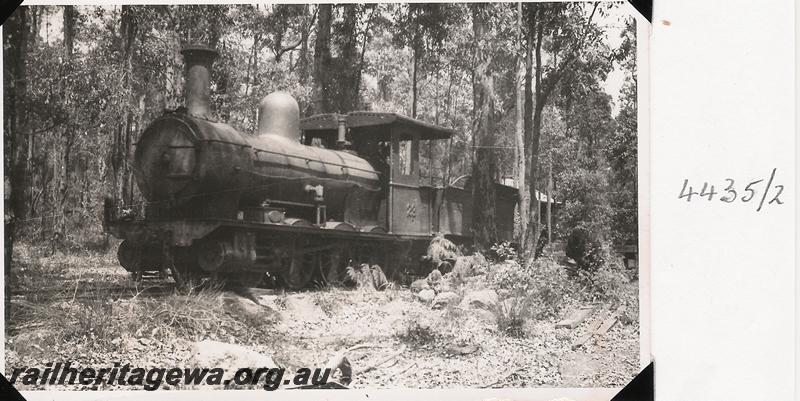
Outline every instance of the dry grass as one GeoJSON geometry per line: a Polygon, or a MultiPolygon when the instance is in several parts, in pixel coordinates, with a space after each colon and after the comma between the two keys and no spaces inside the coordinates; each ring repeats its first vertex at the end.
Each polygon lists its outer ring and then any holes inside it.
{"type": "Polygon", "coordinates": [[[274,325],[276,317],[265,308],[248,306],[240,297],[231,298],[218,288],[206,288],[181,294],[163,287],[153,295],[146,284],[134,285],[122,268],[118,267],[112,255],[76,255],[50,254],[22,244],[15,246],[14,260],[9,278],[12,296],[8,307],[9,317],[7,324],[7,350],[24,359],[35,360],[41,355],[53,359],[52,350],[71,350],[90,359],[95,355],[108,355],[118,351],[123,343],[140,341],[166,343],[179,339],[186,341],[209,339],[229,341],[233,338],[246,341],[268,336],[274,325]]]}
{"type": "MultiPolygon", "coordinates": [[[[10,319],[6,347],[6,366],[37,366],[53,360],[73,360],[88,367],[119,359],[142,367],[174,363],[181,367],[191,360],[190,342],[208,339],[245,345],[288,366],[313,366],[329,359],[332,352],[358,344],[372,343],[395,349],[407,344],[409,350],[398,358],[397,364],[358,377],[355,387],[400,386],[430,387],[473,386],[492,382],[512,367],[533,366],[522,382],[538,385],[560,385],[559,363],[545,364],[533,353],[519,353],[519,349],[551,352],[554,361],[573,361],[578,353],[569,349],[576,333],[553,329],[556,320],[584,299],[567,278],[552,272],[558,265],[539,266],[535,269],[524,269],[518,264],[492,265],[479,256],[464,257],[458,270],[440,280],[457,295],[489,288],[497,290],[501,301],[496,308],[487,310],[450,304],[439,310],[420,302],[408,289],[394,288],[383,291],[365,291],[328,287],[312,292],[280,292],[271,297],[272,306],[265,308],[220,289],[208,288],[186,294],[171,293],[164,295],[103,293],[101,285],[128,280],[121,268],[99,256],[54,257],[29,253],[13,267],[18,285],[61,285],[63,294],[78,294],[57,301],[44,297],[17,297],[9,310],[19,318],[10,319]],[[453,353],[451,347],[477,346],[479,350],[464,354],[453,353]],[[528,289],[513,287],[527,277],[528,289]],[[479,376],[466,374],[481,365],[479,376]],[[82,297],[100,291],[101,295],[92,299],[82,297]],[[518,298],[517,289],[529,297],[518,298]],[[418,367],[404,371],[413,362],[418,367]],[[403,370],[402,375],[385,374],[403,370]],[[46,278],[37,282],[34,274],[46,278]]],[[[622,384],[612,373],[629,370],[627,363],[638,357],[635,304],[630,304],[621,323],[608,334],[619,340],[609,340],[610,346],[588,345],[587,351],[609,354],[609,361],[619,361],[621,352],[625,361],[610,365],[594,379],[578,382],[574,385],[622,384]]],[[[615,276],[609,275],[602,285],[614,292],[614,299],[635,300],[635,282],[612,288],[615,276]]],[[[351,362],[363,366],[377,361],[379,352],[369,351],[351,362]]]]}
{"type": "Polygon", "coordinates": [[[497,303],[492,310],[496,320],[498,329],[503,333],[513,337],[522,337],[525,333],[523,329],[526,322],[531,316],[530,310],[532,302],[532,297],[512,297],[497,303]]]}
{"type": "Polygon", "coordinates": [[[429,325],[414,319],[407,321],[406,325],[403,331],[397,333],[397,338],[406,343],[417,345],[434,343],[440,335],[429,325]]]}

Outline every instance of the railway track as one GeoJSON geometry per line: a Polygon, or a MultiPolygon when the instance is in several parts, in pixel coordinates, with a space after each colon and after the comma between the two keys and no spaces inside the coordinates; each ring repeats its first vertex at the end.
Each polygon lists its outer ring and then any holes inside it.
{"type": "Polygon", "coordinates": [[[173,281],[165,278],[144,278],[139,281],[130,280],[126,282],[114,284],[87,282],[65,283],[61,286],[23,290],[11,291],[10,296],[12,303],[17,302],[37,304],[46,303],[72,301],[96,301],[126,299],[137,297],[158,297],[168,295],[174,292],[176,287],[173,281]]]}
{"type": "MultiPolygon", "coordinates": [[[[9,293],[11,302],[30,306],[48,304],[58,302],[119,300],[130,299],[138,297],[156,298],[172,294],[180,290],[178,286],[170,276],[163,276],[157,273],[149,274],[144,272],[144,276],[137,280],[130,279],[123,282],[113,284],[90,281],[74,282],[66,281],[61,285],[54,285],[49,287],[18,290],[13,290],[9,293]]],[[[231,291],[238,293],[248,289],[240,283],[218,283],[210,284],[222,290],[231,291]]],[[[315,288],[324,284],[315,282],[315,288]]]]}

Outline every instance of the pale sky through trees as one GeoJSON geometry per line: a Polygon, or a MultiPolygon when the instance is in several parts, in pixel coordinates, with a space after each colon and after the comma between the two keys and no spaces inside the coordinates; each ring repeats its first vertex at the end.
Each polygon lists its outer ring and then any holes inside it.
{"type": "MultiPolygon", "coordinates": [[[[619,47],[622,42],[621,34],[624,28],[626,18],[633,18],[630,16],[631,8],[624,4],[611,10],[608,15],[596,17],[598,22],[605,28],[606,34],[605,41],[611,49],[615,49],[619,47]]],[[[50,44],[61,40],[61,33],[63,22],[62,8],[58,7],[54,12],[48,15],[44,24],[41,24],[39,34],[43,40],[47,40],[50,44]]],[[[605,91],[613,98],[612,109],[615,115],[619,110],[619,101],[620,91],[625,80],[626,72],[615,64],[613,68],[609,73],[605,82],[605,91]]],[[[83,13],[93,18],[91,13],[83,13]]]]}

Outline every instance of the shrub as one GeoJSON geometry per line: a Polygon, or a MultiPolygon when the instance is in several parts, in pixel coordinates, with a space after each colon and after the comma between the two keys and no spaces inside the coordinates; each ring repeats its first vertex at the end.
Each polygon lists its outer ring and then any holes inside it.
{"type": "Polygon", "coordinates": [[[439,264],[448,259],[454,259],[461,254],[459,248],[451,241],[444,237],[443,233],[437,233],[431,241],[428,247],[426,255],[427,259],[431,261],[433,267],[438,267],[439,264]]]}
{"type": "Polygon", "coordinates": [[[532,301],[532,297],[522,296],[510,297],[494,305],[493,311],[497,324],[499,330],[508,335],[514,337],[521,337],[524,333],[523,327],[526,319],[530,317],[530,310],[532,301]]]}
{"type": "Polygon", "coordinates": [[[600,239],[598,234],[593,234],[582,228],[579,228],[572,231],[569,236],[565,250],[566,255],[574,260],[579,270],[582,270],[590,273],[594,272],[610,263],[613,263],[615,258],[611,246],[600,239]]]}
{"type": "Polygon", "coordinates": [[[499,330],[515,334],[517,329],[521,329],[522,324],[527,318],[541,319],[553,317],[559,313],[572,294],[577,293],[577,288],[567,275],[563,267],[548,258],[540,258],[525,267],[514,261],[507,261],[493,266],[487,277],[489,284],[499,293],[501,299],[494,311],[499,330]]]}
{"type": "Polygon", "coordinates": [[[527,293],[532,279],[531,270],[521,265],[517,261],[509,260],[491,266],[490,270],[487,276],[488,281],[492,287],[502,292],[515,296],[523,295],[527,293]]]}
{"type": "Polygon", "coordinates": [[[464,282],[469,277],[486,274],[489,270],[489,264],[485,257],[477,251],[475,254],[467,256],[461,256],[457,257],[451,273],[453,277],[453,281],[450,283],[455,286],[464,282]]]}
{"type": "Polygon", "coordinates": [[[600,166],[576,166],[576,168],[565,171],[561,176],[561,183],[558,195],[564,202],[559,214],[557,225],[562,228],[557,230],[567,235],[572,234],[573,230],[580,229],[606,238],[610,236],[611,217],[614,212],[609,203],[608,197],[610,190],[607,173],[604,168],[597,168],[600,166]]]}
{"type": "Polygon", "coordinates": [[[551,259],[541,258],[533,262],[534,278],[536,285],[534,292],[535,298],[534,308],[534,315],[537,319],[550,318],[559,315],[564,305],[568,303],[570,298],[575,297],[578,290],[577,286],[570,278],[564,268],[551,259]]]}
{"type": "Polygon", "coordinates": [[[637,292],[637,288],[635,283],[631,283],[621,263],[613,258],[609,258],[609,262],[592,273],[583,271],[577,273],[576,281],[581,285],[581,295],[585,301],[602,302],[612,305],[623,305],[630,306],[638,303],[637,292]]]}
{"type": "Polygon", "coordinates": [[[638,324],[639,320],[639,306],[638,299],[633,299],[632,301],[625,304],[625,310],[620,315],[619,319],[622,324],[627,325],[638,324]]]}
{"type": "Polygon", "coordinates": [[[428,344],[432,343],[437,339],[438,335],[429,325],[420,323],[419,319],[409,319],[404,330],[398,333],[397,337],[402,341],[413,344],[428,344]]]}
{"type": "Polygon", "coordinates": [[[497,260],[501,261],[514,260],[518,260],[518,254],[517,250],[512,243],[506,241],[498,244],[494,245],[490,248],[497,260]]]}

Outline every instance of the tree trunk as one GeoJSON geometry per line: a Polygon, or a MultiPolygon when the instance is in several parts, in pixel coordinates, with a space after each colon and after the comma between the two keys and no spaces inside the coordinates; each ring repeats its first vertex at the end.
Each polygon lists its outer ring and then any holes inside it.
{"type": "MultiPolygon", "coordinates": [[[[249,78],[245,93],[248,96],[252,95],[255,88],[260,83],[258,78],[259,52],[261,45],[261,31],[255,31],[253,39],[253,44],[251,48],[249,78]]],[[[254,130],[258,127],[258,108],[251,108],[252,125],[254,130]]]]}
{"type": "MultiPolygon", "coordinates": [[[[56,246],[62,246],[66,237],[67,227],[67,207],[70,182],[70,159],[74,138],[73,133],[74,127],[68,121],[61,134],[61,147],[57,145],[58,186],[56,194],[55,235],[52,245],[54,251],[56,246]]],[[[65,67],[66,71],[72,70],[72,61],[74,45],[76,14],[74,6],[65,6],[63,12],[63,34],[65,67]]],[[[67,95],[68,89],[65,82],[61,88],[61,96],[64,110],[70,115],[73,107],[67,95]]]]}
{"type": "Polygon", "coordinates": [[[331,66],[330,40],[332,13],[332,4],[320,4],[318,14],[316,39],[314,49],[313,78],[314,76],[313,95],[313,113],[320,113],[329,112],[328,89],[328,77],[327,72],[331,66]]]}
{"type": "Polygon", "coordinates": [[[496,225],[496,198],[494,181],[496,166],[493,137],[495,121],[494,110],[494,85],[492,73],[490,69],[491,59],[491,53],[484,49],[480,41],[487,33],[488,6],[484,4],[471,5],[476,60],[473,84],[474,106],[473,136],[475,145],[475,159],[473,165],[472,183],[473,191],[473,236],[476,248],[485,250],[498,241],[498,237],[496,225]]]}
{"type": "MultiPolygon", "coordinates": [[[[301,33],[301,45],[297,65],[299,81],[302,86],[305,86],[307,81],[308,69],[308,44],[311,26],[313,19],[306,24],[302,25],[308,29],[304,29],[301,33]]],[[[303,13],[308,18],[314,18],[313,15],[309,15],[309,5],[303,5],[303,13]]]]}
{"type": "Polygon", "coordinates": [[[535,253],[540,233],[540,226],[539,222],[540,206],[537,196],[537,186],[540,138],[541,136],[542,114],[546,101],[546,93],[542,87],[542,64],[541,53],[543,29],[542,23],[536,25],[536,43],[534,48],[535,64],[535,73],[534,77],[535,89],[531,137],[529,142],[530,152],[528,159],[529,167],[529,184],[528,189],[530,193],[530,208],[529,221],[524,250],[525,255],[531,258],[535,258],[535,253]]]}
{"type": "Polygon", "coordinates": [[[533,109],[534,105],[533,88],[533,51],[535,44],[534,28],[536,24],[538,10],[536,4],[530,2],[527,6],[528,16],[528,28],[526,44],[525,67],[524,109],[523,126],[523,139],[524,143],[521,178],[523,183],[518,190],[519,197],[520,227],[518,242],[522,247],[524,255],[528,255],[529,245],[529,238],[531,218],[531,205],[535,200],[535,196],[532,200],[528,187],[532,185],[530,172],[531,158],[531,142],[533,135],[533,109]]]}
{"type": "Polygon", "coordinates": [[[66,53],[71,56],[73,52],[74,47],[75,25],[76,18],[76,14],[74,6],[70,5],[64,6],[63,14],[64,44],[66,53]]]}
{"type": "MultiPolygon", "coordinates": [[[[3,29],[4,55],[4,79],[5,83],[4,118],[5,131],[4,144],[6,151],[4,159],[4,167],[10,182],[11,190],[6,193],[6,214],[12,216],[6,229],[6,236],[13,236],[13,231],[18,221],[23,220],[28,217],[27,194],[29,190],[28,178],[28,156],[29,137],[24,110],[26,110],[28,45],[31,37],[29,16],[31,8],[22,5],[11,15],[4,25],[3,29]]],[[[12,252],[8,251],[5,256],[10,257],[12,252]]],[[[6,244],[11,244],[7,239],[6,244]]]]}
{"type": "Polygon", "coordinates": [[[528,91],[530,76],[530,66],[528,54],[531,54],[528,45],[524,59],[522,53],[522,3],[517,3],[516,53],[518,57],[515,65],[515,110],[516,114],[515,137],[516,180],[518,196],[517,210],[518,214],[517,225],[515,229],[516,240],[518,244],[523,244],[528,222],[527,216],[529,207],[526,188],[526,146],[524,124],[527,106],[524,93],[528,91]],[[520,79],[520,71],[522,68],[526,68],[525,79],[520,79]],[[523,83],[525,88],[523,91],[523,83]]]}
{"type": "Polygon", "coordinates": [[[359,87],[360,69],[359,60],[357,57],[357,48],[358,4],[345,4],[340,6],[343,8],[343,19],[340,27],[341,31],[337,32],[337,36],[345,39],[340,48],[340,53],[337,59],[337,75],[331,78],[337,80],[338,96],[335,109],[342,114],[357,109],[359,98],[359,87]]]}
{"type": "MultiPolygon", "coordinates": [[[[5,253],[4,264],[6,305],[10,305],[10,275],[15,233],[19,226],[19,221],[26,218],[27,169],[27,133],[22,116],[22,111],[26,110],[25,101],[27,90],[27,74],[26,65],[28,41],[30,36],[29,15],[31,8],[21,5],[12,13],[3,26],[4,102],[4,166],[6,177],[5,185],[10,185],[10,190],[5,191],[4,207],[6,219],[5,230],[5,253]]],[[[5,307],[4,317],[8,322],[11,308],[5,307]]]]}
{"type": "Polygon", "coordinates": [[[547,243],[548,245],[552,243],[552,198],[553,186],[552,163],[551,159],[548,163],[548,170],[547,193],[547,201],[546,205],[547,221],[547,243]]]}
{"type": "Polygon", "coordinates": [[[413,48],[413,56],[412,66],[413,70],[412,79],[412,118],[417,118],[417,96],[418,90],[417,86],[418,82],[418,73],[419,63],[418,50],[416,44],[413,48]]]}
{"type": "Polygon", "coordinates": [[[130,111],[134,106],[132,96],[132,57],[137,29],[137,21],[131,6],[123,5],[121,9],[120,24],[120,51],[122,55],[122,66],[123,110],[117,130],[117,136],[115,142],[114,158],[112,164],[114,176],[114,196],[116,200],[121,201],[125,204],[131,203],[129,196],[131,183],[129,179],[129,164],[127,160],[132,148],[132,129],[131,125],[132,117],[130,111]]]}

